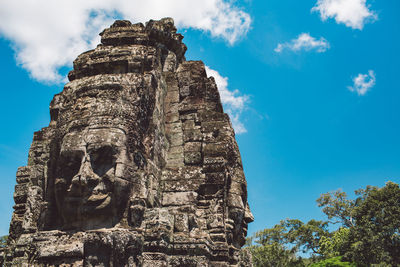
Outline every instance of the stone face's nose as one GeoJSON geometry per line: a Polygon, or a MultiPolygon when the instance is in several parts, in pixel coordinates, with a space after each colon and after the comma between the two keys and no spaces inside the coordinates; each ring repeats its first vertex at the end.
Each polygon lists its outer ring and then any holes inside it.
{"type": "Polygon", "coordinates": [[[245,215],[244,219],[247,224],[252,222],[254,221],[254,217],[250,209],[248,203],[246,206],[245,215]]]}
{"type": "Polygon", "coordinates": [[[99,178],[98,177],[93,171],[91,165],[89,155],[85,155],[85,157],[83,158],[81,166],[78,173],[72,178],[71,185],[68,191],[73,195],[71,196],[81,196],[86,192],[87,192],[89,188],[94,188],[98,183],[99,178]]]}

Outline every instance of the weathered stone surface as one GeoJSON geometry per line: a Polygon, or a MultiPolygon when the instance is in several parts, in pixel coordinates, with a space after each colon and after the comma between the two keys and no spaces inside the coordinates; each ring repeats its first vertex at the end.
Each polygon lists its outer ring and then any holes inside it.
{"type": "Polygon", "coordinates": [[[251,266],[251,258],[246,251],[242,251],[248,225],[253,219],[247,201],[246,182],[238,149],[229,118],[223,111],[218,91],[214,79],[206,75],[204,64],[200,61],[185,61],[186,46],[182,42],[183,36],[177,33],[172,19],[134,24],[128,21],[118,21],[101,33],[101,45],[78,56],[63,91],[55,96],[50,106],[51,121],[49,126],[35,133],[29,154],[28,166],[18,168],[14,197],[15,203],[7,249],[0,251],[3,256],[0,262],[2,266],[238,266],[251,266]]]}

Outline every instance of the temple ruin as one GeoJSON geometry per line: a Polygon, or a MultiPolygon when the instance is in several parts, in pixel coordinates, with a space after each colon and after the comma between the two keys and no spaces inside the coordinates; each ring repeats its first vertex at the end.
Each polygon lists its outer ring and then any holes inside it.
{"type": "Polygon", "coordinates": [[[157,21],[151,20],[145,24],[119,20],[101,33],[101,45],[78,56],[68,77],[69,81],[61,92],[54,97],[50,105],[50,125],[34,134],[27,165],[18,169],[14,197],[15,202],[7,248],[3,252],[2,266],[138,266],[252,266],[250,256],[242,250],[247,232],[247,224],[254,221],[247,202],[247,187],[239,151],[228,115],[224,113],[217,87],[213,77],[207,77],[204,64],[200,61],[185,61],[186,46],[182,42],[183,36],[177,32],[172,19],[167,18],[157,21]]]}

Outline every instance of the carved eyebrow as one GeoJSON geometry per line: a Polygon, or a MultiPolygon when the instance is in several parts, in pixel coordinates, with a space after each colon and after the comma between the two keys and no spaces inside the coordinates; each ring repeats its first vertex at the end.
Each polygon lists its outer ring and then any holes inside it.
{"type": "Polygon", "coordinates": [[[83,157],[84,153],[84,151],[79,149],[64,149],[60,151],[60,155],[63,157],[83,157]]]}
{"type": "Polygon", "coordinates": [[[92,144],[87,147],[87,152],[91,154],[91,153],[95,153],[101,150],[102,150],[106,149],[110,151],[107,151],[114,155],[115,154],[120,150],[119,147],[119,146],[113,144],[107,143],[105,144],[92,144]]]}

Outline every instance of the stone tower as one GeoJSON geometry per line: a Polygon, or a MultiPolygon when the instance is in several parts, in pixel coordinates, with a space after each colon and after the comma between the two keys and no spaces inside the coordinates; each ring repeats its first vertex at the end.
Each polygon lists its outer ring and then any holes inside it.
{"type": "Polygon", "coordinates": [[[248,222],[254,221],[247,202],[246,182],[238,148],[229,118],[224,112],[214,78],[207,76],[202,61],[185,61],[186,46],[182,42],[183,36],[177,33],[172,19],[166,18],[144,24],[132,24],[128,21],[118,21],[101,33],[101,45],[78,56],[63,91],[55,96],[50,105],[51,122],[49,126],[35,133],[29,153],[28,165],[18,169],[14,196],[15,202],[7,248],[3,252],[3,266],[228,266],[251,266],[251,259],[240,249],[244,245],[248,222]]]}

